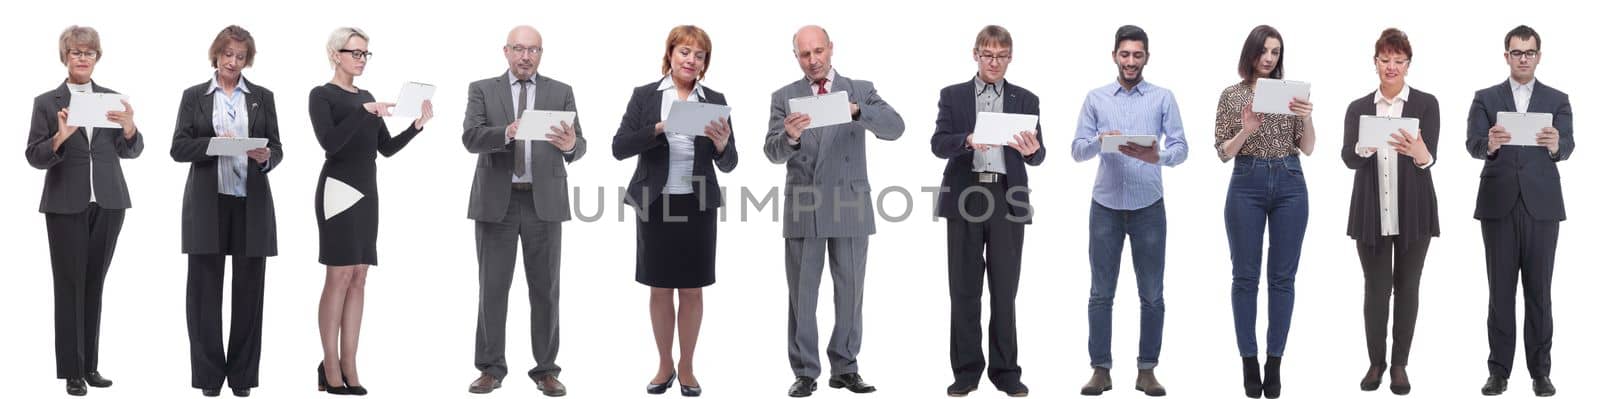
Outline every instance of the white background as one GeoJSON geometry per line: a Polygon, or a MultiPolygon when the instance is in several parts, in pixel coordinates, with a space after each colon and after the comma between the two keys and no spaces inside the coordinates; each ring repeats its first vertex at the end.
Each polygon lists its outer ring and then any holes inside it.
{"type": "MultiPolygon", "coordinates": [[[[318,263],[311,195],[322,158],[306,117],[306,93],[332,76],[323,56],[325,38],[338,25],[365,28],[376,56],[357,84],[388,100],[405,80],[436,83],[436,120],[397,157],[380,161],[383,208],[381,262],[370,278],[360,365],[373,397],[469,397],[477,291],[471,221],[464,217],[474,159],[459,142],[466,84],[505,72],[500,46],[512,26],[531,23],[543,32],[546,51],[540,72],[573,85],[591,149],[587,157],[569,166],[570,181],[588,194],[576,208],[595,213],[594,189],[606,186],[605,219],[565,224],[561,374],[574,398],[639,397],[656,364],[646,309],[646,288],[634,282],[633,215],[618,220],[615,187],[625,184],[635,161],[614,161],[608,149],[632,87],[658,80],[664,36],[674,24],[695,23],[709,31],[715,50],[706,85],[728,94],[744,162],[721,182],[763,192],[783,179],[783,168],[765,161],[760,149],[771,91],[802,76],[790,53],[790,36],[801,24],[820,23],[832,32],[839,74],[872,81],[907,122],[900,141],[870,143],[873,187],[938,185],[943,163],[928,151],[939,88],[972,78],[971,42],[983,24],[1002,24],[1016,37],[1009,79],[1041,96],[1047,162],[1031,170],[1037,219],[1029,229],[1018,311],[1023,378],[1037,397],[1071,397],[1086,378],[1087,214],[1096,162],[1072,163],[1068,144],[1085,92],[1113,81],[1112,32],[1123,23],[1141,24],[1153,40],[1147,79],[1177,94],[1191,148],[1188,162],[1165,171],[1168,216],[1167,323],[1160,375],[1174,398],[1238,397],[1240,376],[1230,309],[1230,264],[1220,215],[1231,165],[1219,163],[1212,148],[1214,111],[1220,90],[1238,81],[1234,68],[1242,41],[1255,24],[1273,24],[1286,36],[1286,78],[1312,82],[1320,143],[1304,161],[1313,209],[1300,268],[1296,315],[1284,367],[1287,397],[1352,397],[1367,366],[1361,320],[1362,278],[1353,243],[1344,234],[1351,177],[1337,157],[1345,105],[1376,88],[1371,46],[1383,27],[1398,26],[1409,34],[1416,52],[1409,83],[1437,96],[1444,111],[1435,177],[1443,229],[1428,259],[1410,372],[1417,398],[1473,397],[1486,374],[1486,286],[1478,221],[1471,219],[1480,165],[1464,151],[1464,121],[1472,92],[1505,80],[1501,37],[1515,24],[1532,24],[1546,39],[1540,79],[1573,95],[1579,149],[1564,168],[1568,208],[1554,286],[1556,328],[1553,377],[1565,398],[1596,396],[1583,377],[1595,373],[1597,324],[1591,314],[1595,229],[1588,175],[1597,169],[1585,123],[1596,81],[1583,71],[1597,64],[1592,31],[1577,2],[1264,2],[911,3],[843,1],[804,3],[710,2],[434,2],[408,5],[368,2],[195,2],[191,3],[91,2],[13,3],[0,18],[6,56],[0,124],[12,132],[0,181],[6,262],[0,273],[0,397],[62,396],[53,368],[50,268],[42,217],[36,212],[43,172],[28,167],[21,157],[32,96],[55,88],[64,77],[55,42],[61,29],[75,23],[99,29],[105,51],[94,80],[130,96],[147,143],[143,157],[122,162],[134,199],[106,285],[101,369],[117,386],[91,390],[92,397],[172,397],[192,395],[184,322],[185,255],[179,252],[179,214],[186,168],[167,156],[180,90],[208,79],[207,47],[223,25],[240,24],[254,33],[260,52],[246,77],[277,92],[286,162],[274,172],[281,255],[269,260],[260,398],[313,396],[312,366],[320,357],[314,316],[324,270],[318,263]]],[[[882,398],[940,397],[951,378],[948,362],[948,305],[943,221],[931,222],[932,200],[917,192],[913,218],[901,223],[880,222],[870,254],[861,369],[882,398]]],[[[718,283],[706,290],[707,311],[696,368],[707,397],[781,397],[792,378],[785,352],[786,302],[780,227],[767,212],[750,222],[721,224],[718,283]]],[[[1114,397],[1132,397],[1138,305],[1127,271],[1116,310],[1114,397]]],[[[512,373],[498,397],[532,397],[525,302],[513,299],[508,336],[512,373]]],[[[1531,397],[1520,345],[1509,397],[1531,397]]],[[[823,288],[822,335],[831,326],[830,290],[823,288]]],[[[889,196],[891,214],[905,209],[901,196],[889,196]]],[[[999,397],[986,381],[975,396],[999,397]]],[[[823,398],[852,395],[823,387],[823,398]]],[[[510,297],[524,297],[520,281],[510,297]]]]}

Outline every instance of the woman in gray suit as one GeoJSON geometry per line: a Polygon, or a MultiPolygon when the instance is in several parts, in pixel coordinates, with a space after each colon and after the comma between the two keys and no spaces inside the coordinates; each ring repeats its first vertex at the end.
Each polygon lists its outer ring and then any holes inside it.
{"type": "Polygon", "coordinates": [[[280,164],[282,156],[273,92],[242,77],[242,70],[252,64],[257,49],[250,33],[239,26],[228,26],[218,33],[210,47],[209,58],[215,70],[212,78],[183,92],[170,152],[173,160],[191,165],[183,199],[182,251],[189,255],[186,308],[191,359],[192,385],[208,397],[218,396],[225,380],[236,396],[248,396],[251,388],[257,386],[261,351],[265,258],[277,254],[274,202],[267,174],[280,164]],[[240,155],[211,155],[207,150],[213,138],[265,138],[265,146],[240,155]],[[232,319],[226,354],[223,347],[222,314],[225,256],[233,256],[232,319]]]}
{"type": "Polygon", "coordinates": [[[70,26],[60,34],[58,54],[68,74],[65,82],[35,98],[25,155],[31,166],[46,171],[40,210],[45,216],[54,285],[56,376],[66,380],[66,393],[75,396],[87,395],[87,386],[102,388],[113,385],[97,371],[98,359],[101,301],[106,274],[114,252],[125,214],[131,203],[119,160],[137,158],[145,145],[133,119],[135,111],[126,100],[122,100],[123,110],[112,110],[92,119],[102,119],[115,127],[83,127],[70,125],[70,104],[75,94],[116,95],[115,91],[96,84],[91,77],[103,53],[97,31],[89,27],[70,26]]]}
{"type": "Polygon", "coordinates": [[[648,394],[663,394],[677,377],[682,379],[681,392],[684,396],[699,396],[701,389],[693,372],[693,357],[703,314],[702,288],[715,282],[716,218],[722,195],[713,166],[724,173],[731,172],[738,162],[729,121],[725,118],[706,125],[703,136],[664,131],[671,103],[682,100],[726,105],[723,95],[700,85],[711,58],[711,41],[704,31],[692,25],[676,26],[669,35],[662,61],[663,78],[635,89],[613,142],[613,155],[619,160],[637,156],[638,162],[627,189],[626,202],[636,208],[638,216],[636,281],[651,287],[650,306],[652,325],[659,357],[658,371],[647,387],[648,394]],[[681,341],[681,356],[675,367],[671,352],[675,322],[681,341]],[[673,302],[674,291],[681,302],[675,312],[673,302]]]}

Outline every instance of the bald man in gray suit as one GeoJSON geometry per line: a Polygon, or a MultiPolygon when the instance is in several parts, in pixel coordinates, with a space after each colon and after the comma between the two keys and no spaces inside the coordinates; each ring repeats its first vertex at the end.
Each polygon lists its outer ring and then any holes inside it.
{"type": "Polygon", "coordinates": [[[769,161],[787,165],[782,212],[789,300],[788,350],[790,365],[797,378],[788,391],[791,397],[806,397],[815,391],[821,370],[816,317],[818,292],[825,259],[830,264],[835,302],[835,320],[827,351],[830,363],[829,386],[863,394],[876,390],[859,375],[856,358],[862,337],[862,300],[868,237],[876,231],[865,157],[867,130],[882,140],[896,140],[905,131],[901,116],[877,95],[872,82],[848,79],[837,74],[830,63],[834,45],[825,30],[816,26],[805,26],[793,36],[793,53],[805,77],[775,91],[764,149],[769,161]],[[789,111],[789,99],[847,91],[852,122],[832,126],[811,128],[811,115],[789,111]]]}
{"type": "Polygon", "coordinates": [[[537,73],[542,54],[542,36],[532,27],[520,26],[512,30],[503,49],[509,66],[505,73],[470,84],[462,140],[467,151],[478,155],[467,216],[475,222],[480,291],[474,364],[482,373],[468,388],[471,393],[488,393],[498,388],[509,371],[505,357],[505,327],[509,293],[513,280],[519,240],[522,247],[532,319],[530,324],[533,353],[537,366],[527,373],[546,396],[564,396],[567,388],[556,378],[562,369],[554,363],[559,346],[559,307],[561,223],[570,219],[566,165],[583,157],[587,145],[575,116],[572,125],[546,126],[520,125],[522,110],[577,111],[571,86],[537,73]],[[536,135],[547,141],[525,140],[536,135]]]}

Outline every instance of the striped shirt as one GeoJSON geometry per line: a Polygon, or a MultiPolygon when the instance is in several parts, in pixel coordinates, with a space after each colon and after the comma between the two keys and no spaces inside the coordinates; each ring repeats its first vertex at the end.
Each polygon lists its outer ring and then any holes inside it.
{"type": "MultiPolygon", "coordinates": [[[[249,137],[248,125],[248,113],[245,95],[250,90],[241,76],[236,87],[230,95],[222,91],[214,76],[208,91],[214,101],[212,119],[214,130],[217,137],[224,137],[228,133],[240,138],[249,137]]],[[[217,156],[218,193],[238,197],[246,197],[248,156],[240,156],[217,156]]]]}
{"type": "Polygon", "coordinates": [[[1137,210],[1151,205],[1163,198],[1161,166],[1173,167],[1186,161],[1188,148],[1178,108],[1172,93],[1166,89],[1142,81],[1131,89],[1126,89],[1118,82],[1090,91],[1085,98],[1072,148],[1072,155],[1077,162],[1086,161],[1100,155],[1100,163],[1093,192],[1094,201],[1105,207],[1118,210],[1137,210]],[[1162,143],[1157,164],[1151,164],[1119,153],[1100,154],[1101,142],[1097,139],[1102,132],[1119,131],[1125,135],[1156,135],[1162,143]]]}

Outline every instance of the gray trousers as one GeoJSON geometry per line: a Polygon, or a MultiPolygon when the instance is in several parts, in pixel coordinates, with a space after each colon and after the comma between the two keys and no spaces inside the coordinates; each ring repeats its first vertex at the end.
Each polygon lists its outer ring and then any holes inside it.
{"type": "Polygon", "coordinates": [[[479,267],[479,299],[475,353],[475,367],[502,380],[508,373],[505,351],[505,336],[508,296],[514,278],[519,238],[524,252],[523,256],[531,313],[531,345],[536,367],[528,372],[529,376],[536,379],[546,374],[559,374],[561,368],[555,364],[559,345],[558,301],[559,297],[561,223],[537,220],[532,196],[525,192],[513,192],[505,220],[500,223],[476,222],[475,229],[479,267]]]}
{"type": "Polygon", "coordinates": [[[827,350],[832,376],[858,372],[857,357],[862,337],[862,317],[863,287],[868,241],[868,236],[855,237],[813,238],[786,238],[786,270],[789,294],[788,336],[789,340],[788,353],[791,367],[797,377],[818,378],[821,372],[818,352],[817,301],[824,260],[829,264],[833,284],[835,321],[827,350]]]}

